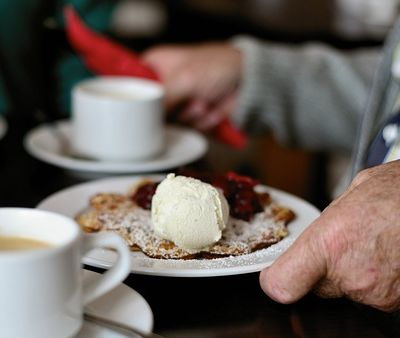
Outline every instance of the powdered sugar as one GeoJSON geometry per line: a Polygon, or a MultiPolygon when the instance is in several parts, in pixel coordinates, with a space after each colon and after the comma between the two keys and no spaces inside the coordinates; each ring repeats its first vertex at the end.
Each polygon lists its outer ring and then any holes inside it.
{"type": "MultiPolygon", "coordinates": [[[[101,225],[101,230],[116,231],[133,247],[139,247],[144,253],[153,258],[174,259],[209,258],[214,258],[228,256],[237,256],[247,254],[278,242],[287,235],[285,223],[274,219],[271,206],[266,207],[264,212],[256,214],[253,219],[249,222],[232,218],[229,221],[220,241],[208,248],[199,251],[193,250],[186,250],[178,247],[171,242],[163,239],[155,234],[151,220],[150,211],[141,208],[132,203],[126,203],[126,200],[120,199],[121,203],[121,207],[109,209],[98,211],[97,220],[101,225]]],[[[95,200],[102,200],[98,195],[95,200]]],[[[105,200],[109,201],[109,199],[106,195],[105,200]]],[[[112,200],[115,201],[115,194],[112,200]]],[[[101,203],[103,206],[108,204],[101,203]]]]}

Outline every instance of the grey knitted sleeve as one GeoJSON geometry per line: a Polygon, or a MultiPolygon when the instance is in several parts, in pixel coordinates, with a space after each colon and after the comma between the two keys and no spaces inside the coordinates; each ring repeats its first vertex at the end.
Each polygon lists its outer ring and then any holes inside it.
{"type": "Polygon", "coordinates": [[[303,147],[309,149],[330,149],[351,151],[355,141],[359,120],[363,111],[379,55],[379,49],[367,49],[350,52],[340,52],[322,44],[314,43],[297,46],[282,45],[263,42],[247,37],[237,37],[231,42],[244,53],[243,80],[239,89],[239,104],[233,118],[235,123],[251,132],[264,132],[268,129],[272,131],[279,141],[288,145],[303,147]]]}

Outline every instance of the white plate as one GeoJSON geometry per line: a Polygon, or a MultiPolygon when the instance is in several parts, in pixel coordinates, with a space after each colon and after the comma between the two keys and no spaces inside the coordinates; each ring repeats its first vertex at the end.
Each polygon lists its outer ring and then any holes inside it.
{"type": "MultiPolygon", "coordinates": [[[[282,191],[264,186],[258,188],[267,190],[277,202],[294,210],[297,216],[289,225],[289,236],[273,246],[247,255],[209,260],[167,260],[150,258],[140,252],[132,252],[132,271],[136,273],[164,276],[187,277],[195,277],[242,274],[259,271],[272,264],[277,257],[286,250],[308,225],[320,214],[319,210],[304,200],[282,191]]],[[[54,211],[72,217],[87,208],[90,197],[100,192],[108,192],[127,193],[136,180],[144,178],[141,176],[126,176],[98,180],[76,185],[53,194],[42,201],[36,208],[54,211]]],[[[86,264],[104,268],[108,268],[115,257],[113,252],[105,250],[95,250],[83,259],[86,264]]],[[[161,178],[164,176],[146,176],[156,178],[161,178]]]]}
{"type": "MultiPolygon", "coordinates": [[[[145,332],[151,332],[153,327],[153,315],[149,305],[141,295],[133,289],[123,284],[121,284],[110,292],[86,306],[90,312],[124,324],[138,328],[145,332]]],[[[85,321],[83,327],[75,338],[121,338],[126,336],[85,321]]],[[[99,278],[100,274],[87,270],[83,270],[83,276],[84,280],[93,280],[99,278]]]]}
{"type": "Polygon", "coordinates": [[[26,150],[33,156],[45,162],[67,169],[83,172],[124,174],[131,173],[137,173],[161,171],[190,163],[198,159],[204,155],[208,147],[207,139],[201,134],[191,129],[175,126],[168,125],[166,129],[166,149],[162,154],[155,158],[139,161],[120,162],[108,161],[99,161],[87,159],[74,158],[63,152],[62,142],[56,133],[61,132],[64,136],[64,140],[69,141],[71,136],[71,126],[69,121],[59,121],[58,123],[41,125],[31,131],[25,136],[24,143],[26,150]],[[57,132],[50,128],[58,128],[57,132]]]}
{"type": "Polygon", "coordinates": [[[6,134],[8,126],[7,127],[7,123],[6,120],[2,117],[0,115],[0,139],[2,139],[5,134],[6,134]]]}

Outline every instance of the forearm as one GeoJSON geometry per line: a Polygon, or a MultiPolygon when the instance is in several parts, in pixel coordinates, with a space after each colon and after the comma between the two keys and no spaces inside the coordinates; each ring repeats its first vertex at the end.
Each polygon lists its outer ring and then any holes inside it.
{"type": "Polygon", "coordinates": [[[355,52],[341,53],[321,44],[309,44],[298,47],[264,43],[249,38],[239,38],[233,42],[244,54],[244,75],[239,92],[239,104],[234,116],[236,123],[247,128],[248,130],[257,132],[271,129],[277,138],[282,142],[311,149],[351,149],[355,141],[357,125],[365,104],[375,68],[379,57],[379,51],[375,49],[363,50],[355,52]]]}

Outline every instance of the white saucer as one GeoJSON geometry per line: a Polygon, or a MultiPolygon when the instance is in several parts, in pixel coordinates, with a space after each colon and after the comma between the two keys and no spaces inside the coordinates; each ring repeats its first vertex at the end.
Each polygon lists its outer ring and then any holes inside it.
{"type": "Polygon", "coordinates": [[[8,128],[6,120],[2,117],[0,115],[0,139],[2,139],[6,133],[7,132],[7,128],[8,128]]]}
{"type": "Polygon", "coordinates": [[[45,162],[67,169],[82,172],[123,174],[124,173],[139,173],[161,171],[187,164],[192,162],[203,156],[207,150],[208,146],[206,138],[201,134],[192,129],[181,127],[168,125],[166,131],[166,148],[164,152],[155,158],[145,160],[125,162],[104,161],[76,158],[70,156],[63,151],[62,140],[56,135],[60,132],[63,137],[64,141],[69,142],[71,135],[71,126],[69,121],[60,121],[53,124],[44,124],[32,130],[25,136],[24,143],[26,150],[33,156],[45,162]]]}
{"type": "MultiPolygon", "coordinates": [[[[128,286],[122,284],[110,292],[88,305],[87,307],[90,312],[124,324],[132,326],[148,333],[152,331],[153,325],[153,315],[149,305],[140,294],[128,286]]],[[[114,332],[110,330],[85,321],[82,328],[75,338],[120,338],[127,336],[114,332]]],[[[98,278],[100,274],[87,270],[83,270],[84,280],[92,280],[98,278]]]]}

